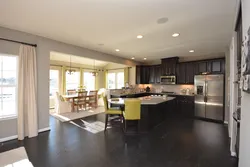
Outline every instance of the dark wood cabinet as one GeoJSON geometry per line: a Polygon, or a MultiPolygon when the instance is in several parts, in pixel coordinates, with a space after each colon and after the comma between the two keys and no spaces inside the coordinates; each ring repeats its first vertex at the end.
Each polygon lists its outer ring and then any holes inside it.
{"type": "Polygon", "coordinates": [[[186,63],[179,63],[177,66],[177,84],[186,84],[186,63]]]}
{"type": "Polygon", "coordinates": [[[160,82],[161,84],[161,65],[156,65],[154,71],[155,69],[155,74],[154,72],[155,78],[155,83],[159,84],[160,82]]]}
{"type": "Polygon", "coordinates": [[[194,74],[195,76],[194,71],[194,63],[189,62],[187,63],[179,63],[177,66],[177,84],[194,84],[194,74]]]}
{"type": "Polygon", "coordinates": [[[170,58],[162,59],[162,65],[161,63],[162,70],[161,68],[162,75],[176,75],[176,68],[178,61],[179,58],[177,57],[173,57],[175,58],[170,58]]]}
{"type": "Polygon", "coordinates": [[[224,74],[225,72],[225,59],[223,58],[221,59],[216,59],[200,61],[197,61],[195,67],[195,73],[196,75],[204,73],[215,74],[224,74]]]}
{"type": "Polygon", "coordinates": [[[136,66],[136,84],[149,84],[150,74],[150,70],[149,66],[136,66]]]}
{"type": "Polygon", "coordinates": [[[155,69],[156,66],[150,66],[149,69],[150,73],[149,78],[149,82],[150,84],[154,84],[156,82],[155,78],[155,74],[156,70],[155,72],[156,67],[155,69]]]}
{"type": "Polygon", "coordinates": [[[186,84],[194,84],[194,77],[195,75],[194,70],[195,66],[194,63],[190,62],[186,64],[186,84]]]}
{"type": "Polygon", "coordinates": [[[176,107],[177,115],[181,116],[182,117],[193,118],[194,116],[194,97],[192,96],[176,96],[176,107]]]}
{"type": "Polygon", "coordinates": [[[141,66],[136,66],[136,84],[141,84],[141,66]]]}

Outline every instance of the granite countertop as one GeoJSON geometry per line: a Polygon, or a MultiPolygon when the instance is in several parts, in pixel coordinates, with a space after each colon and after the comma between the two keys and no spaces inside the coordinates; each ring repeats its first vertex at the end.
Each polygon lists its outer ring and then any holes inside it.
{"type": "MultiPolygon", "coordinates": [[[[145,97],[139,97],[140,100],[141,98],[141,105],[155,105],[165,102],[170,101],[176,98],[174,97],[168,97],[165,99],[162,97],[155,97],[147,96],[145,97]]],[[[125,98],[119,98],[119,101],[111,101],[111,99],[109,99],[109,101],[112,105],[113,104],[123,105],[124,103],[125,98]]]]}
{"type": "MultiPolygon", "coordinates": [[[[131,95],[135,95],[147,93],[157,94],[161,95],[165,95],[167,93],[163,93],[149,92],[142,92],[128,93],[124,93],[114,92],[116,93],[111,93],[111,95],[119,97],[122,96],[131,95]]],[[[178,93],[174,93],[172,94],[168,94],[169,96],[173,95],[173,96],[177,95],[175,96],[194,96],[194,94],[186,94],[178,93]]]]}

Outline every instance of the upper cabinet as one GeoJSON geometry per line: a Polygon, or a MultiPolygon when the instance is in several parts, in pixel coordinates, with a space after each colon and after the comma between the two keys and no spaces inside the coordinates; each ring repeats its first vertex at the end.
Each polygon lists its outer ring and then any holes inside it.
{"type": "Polygon", "coordinates": [[[212,74],[221,74],[225,73],[225,59],[223,58],[221,59],[215,59],[211,60],[201,61],[196,62],[195,67],[195,73],[196,75],[201,74],[207,73],[212,74]]]}
{"type": "Polygon", "coordinates": [[[163,73],[160,73],[164,76],[165,75],[176,75],[176,68],[178,61],[179,58],[177,57],[172,57],[174,58],[170,58],[162,59],[161,69],[162,67],[161,72],[163,73]]]}
{"type": "Polygon", "coordinates": [[[177,68],[177,84],[194,84],[194,70],[195,66],[194,63],[190,62],[186,62],[188,63],[178,63],[177,68]]]}
{"type": "Polygon", "coordinates": [[[194,76],[197,75],[208,73],[209,74],[224,74],[225,72],[225,60],[224,58],[208,60],[196,61],[190,62],[178,63],[178,59],[179,58],[176,57],[172,58],[162,59],[162,64],[160,65],[146,65],[136,66],[136,84],[160,84],[161,82],[161,76],[168,75],[173,75],[177,77],[177,84],[194,84],[194,76]]]}
{"type": "Polygon", "coordinates": [[[136,66],[136,84],[149,84],[150,74],[150,70],[149,66],[136,66]]]}

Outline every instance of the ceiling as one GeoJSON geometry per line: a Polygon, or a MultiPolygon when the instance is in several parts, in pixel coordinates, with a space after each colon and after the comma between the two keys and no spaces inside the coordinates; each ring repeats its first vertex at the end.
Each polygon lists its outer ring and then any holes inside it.
{"type": "Polygon", "coordinates": [[[94,66],[95,63],[95,66],[99,67],[103,67],[107,65],[108,63],[108,62],[96,60],[82,57],[78,56],[77,56],[66,54],[55,52],[51,52],[50,55],[50,60],[60,62],[70,62],[71,60],[71,63],[79,64],[84,65],[90,66],[94,66]]]}
{"type": "Polygon", "coordinates": [[[128,58],[135,57],[136,61],[143,61],[144,56],[149,61],[167,57],[179,56],[180,57],[201,56],[206,57],[223,54],[231,39],[236,5],[236,0],[135,0],[76,0],[72,1],[66,0],[43,0],[41,1],[27,0],[18,1],[14,0],[7,0],[5,1],[0,1],[0,26],[18,30],[46,37],[63,42],[122,57],[128,58]],[[168,18],[167,22],[163,24],[158,24],[157,20],[164,17],[168,18]],[[171,37],[173,33],[180,33],[179,37],[175,38],[171,37]],[[139,34],[144,36],[143,40],[135,38],[139,34]],[[193,54],[188,52],[192,49],[196,50],[193,54]],[[115,49],[120,49],[120,52],[116,52],[115,49]]]}

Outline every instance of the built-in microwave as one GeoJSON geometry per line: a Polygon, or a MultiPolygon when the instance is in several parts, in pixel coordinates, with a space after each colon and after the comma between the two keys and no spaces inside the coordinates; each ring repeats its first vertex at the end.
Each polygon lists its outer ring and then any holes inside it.
{"type": "Polygon", "coordinates": [[[168,85],[172,85],[176,84],[176,76],[161,76],[161,84],[168,85]]]}

